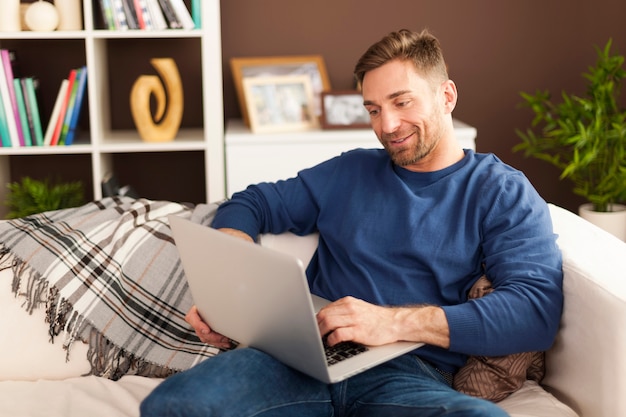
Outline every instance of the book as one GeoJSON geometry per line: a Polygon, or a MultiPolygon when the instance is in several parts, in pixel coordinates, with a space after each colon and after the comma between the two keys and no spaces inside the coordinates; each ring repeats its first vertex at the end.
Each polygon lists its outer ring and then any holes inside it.
{"type": "Polygon", "coordinates": [[[74,79],[71,83],[70,91],[67,97],[67,101],[66,108],[62,123],[61,128],[57,142],[57,145],[64,145],[66,136],[69,131],[69,127],[72,116],[74,109],[78,87],[80,80],[82,76],[82,67],[75,70],[74,79]]]}
{"type": "Polygon", "coordinates": [[[29,118],[32,119],[32,124],[33,128],[31,134],[34,139],[32,145],[43,146],[43,135],[38,100],[36,93],[38,82],[34,77],[25,77],[21,79],[27,110],[30,114],[29,118]]]}
{"type": "Polygon", "coordinates": [[[74,141],[76,133],[78,122],[80,116],[87,83],[87,67],[83,66],[81,69],[81,74],[77,89],[76,94],[75,102],[73,107],[69,125],[69,128],[64,140],[64,144],[67,146],[71,145],[74,141]]]}
{"type": "Polygon", "coordinates": [[[13,85],[16,98],[17,106],[18,110],[19,118],[22,128],[23,139],[24,143],[23,146],[32,146],[32,142],[27,112],[20,80],[19,78],[13,78],[13,85]]]}
{"type": "Polygon", "coordinates": [[[146,4],[150,14],[153,25],[153,29],[159,30],[163,30],[168,28],[168,24],[166,21],[162,11],[159,5],[158,0],[146,0],[146,4]]]}
{"type": "MultiPolygon", "coordinates": [[[[5,147],[11,147],[12,145],[7,123],[6,116],[2,99],[0,99],[0,146],[5,147]]],[[[0,79],[0,83],[4,81],[0,79]]]]}
{"type": "Polygon", "coordinates": [[[148,30],[153,29],[153,25],[151,17],[148,8],[146,0],[135,0],[135,9],[139,20],[140,18],[140,25],[141,29],[148,30]],[[138,17],[141,16],[141,18],[138,17]]]}
{"type": "Polygon", "coordinates": [[[202,25],[201,16],[201,0],[192,0],[191,3],[192,13],[191,11],[192,18],[195,24],[195,28],[197,29],[201,29],[202,25]]]}
{"type": "Polygon", "coordinates": [[[138,20],[136,12],[134,5],[134,0],[123,0],[124,11],[125,11],[129,29],[133,30],[140,29],[138,20]]]}
{"type": "Polygon", "coordinates": [[[3,102],[4,114],[8,132],[9,133],[8,137],[12,147],[17,147],[21,146],[18,138],[16,122],[8,87],[7,79],[5,73],[4,66],[0,61],[0,98],[3,102]]]}
{"type": "Polygon", "coordinates": [[[71,69],[68,78],[68,86],[65,97],[64,96],[58,119],[54,122],[56,123],[51,141],[51,146],[59,145],[59,141],[61,136],[61,133],[67,112],[74,85],[76,79],[77,69],[71,69]]]}
{"type": "Polygon", "coordinates": [[[111,0],[112,2],[113,9],[116,28],[118,30],[128,30],[129,28],[126,15],[124,8],[123,0],[111,0]]]}
{"type": "Polygon", "coordinates": [[[188,9],[187,8],[183,0],[169,0],[175,12],[178,19],[181,23],[183,29],[195,29],[195,24],[188,9]]]}
{"type": "Polygon", "coordinates": [[[135,9],[135,15],[136,13],[139,29],[146,29],[146,25],[144,19],[140,2],[140,0],[133,0],[133,4],[135,9]]]}
{"type": "Polygon", "coordinates": [[[57,122],[58,119],[61,112],[61,107],[63,106],[63,102],[67,92],[69,81],[68,79],[64,79],[61,83],[49,121],[46,130],[44,137],[44,146],[52,146],[52,139],[57,122]]]}
{"type": "Polygon", "coordinates": [[[175,12],[170,3],[169,0],[158,0],[164,15],[168,23],[170,29],[181,29],[183,25],[179,22],[175,12]]]}
{"type": "Polygon", "coordinates": [[[102,18],[105,28],[109,30],[115,30],[116,26],[115,25],[115,21],[113,15],[113,11],[109,0],[99,0],[100,10],[101,10],[102,18]]]}
{"type": "Polygon", "coordinates": [[[4,65],[4,75],[7,86],[16,127],[17,135],[20,147],[25,145],[22,124],[20,118],[16,94],[14,88],[12,63],[12,59],[10,56],[10,52],[6,49],[0,50],[3,67],[4,65]]]}

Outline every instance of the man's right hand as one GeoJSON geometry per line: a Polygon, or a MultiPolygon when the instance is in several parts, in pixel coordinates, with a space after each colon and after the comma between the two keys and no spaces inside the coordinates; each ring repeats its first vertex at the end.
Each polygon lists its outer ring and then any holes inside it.
{"type": "Polygon", "coordinates": [[[185,316],[185,321],[190,324],[201,341],[210,345],[220,348],[226,349],[233,348],[230,339],[212,330],[200,316],[196,306],[194,304],[185,316]]]}

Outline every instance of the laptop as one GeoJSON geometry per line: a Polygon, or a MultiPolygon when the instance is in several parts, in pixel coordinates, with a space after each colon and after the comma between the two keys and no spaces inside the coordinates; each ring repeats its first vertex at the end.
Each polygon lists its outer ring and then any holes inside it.
{"type": "Polygon", "coordinates": [[[400,342],[376,347],[347,343],[340,345],[359,349],[358,353],[338,353],[328,359],[315,316],[316,312],[330,302],[310,293],[303,263],[297,258],[275,250],[257,245],[176,216],[168,216],[169,220],[194,302],[202,318],[216,331],[230,338],[243,347],[248,346],[261,350],[287,365],[326,383],[335,383],[422,346],[422,343],[400,342]]]}

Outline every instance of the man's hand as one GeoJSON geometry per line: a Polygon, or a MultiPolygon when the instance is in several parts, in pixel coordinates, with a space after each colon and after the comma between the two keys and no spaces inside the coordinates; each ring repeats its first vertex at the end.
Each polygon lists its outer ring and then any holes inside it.
{"type": "Polygon", "coordinates": [[[203,321],[199,314],[196,306],[194,304],[185,316],[185,321],[191,325],[202,342],[206,343],[219,348],[227,349],[232,347],[230,339],[216,332],[212,331],[210,327],[203,321]]]}
{"type": "Polygon", "coordinates": [[[372,346],[382,345],[399,341],[408,341],[421,342],[446,348],[449,348],[449,330],[445,314],[441,308],[433,306],[401,307],[383,307],[371,304],[353,297],[344,297],[322,308],[317,315],[318,326],[322,335],[327,335],[327,341],[331,346],[343,341],[353,341],[372,346]]]}

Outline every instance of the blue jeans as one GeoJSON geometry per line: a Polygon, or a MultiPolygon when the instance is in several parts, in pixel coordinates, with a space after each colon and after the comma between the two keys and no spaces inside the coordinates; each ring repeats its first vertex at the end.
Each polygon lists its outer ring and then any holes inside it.
{"type": "Polygon", "coordinates": [[[367,417],[438,416],[508,416],[506,412],[493,403],[461,394],[451,388],[434,368],[414,355],[408,354],[335,384],[329,385],[316,380],[288,367],[270,356],[257,350],[248,348],[228,352],[204,361],[191,369],[168,378],[149,395],[141,405],[141,416],[148,417],[168,416],[273,417],[295,416],[299,417],[322,416],[336,417],[351,416],[367,417]]]}

